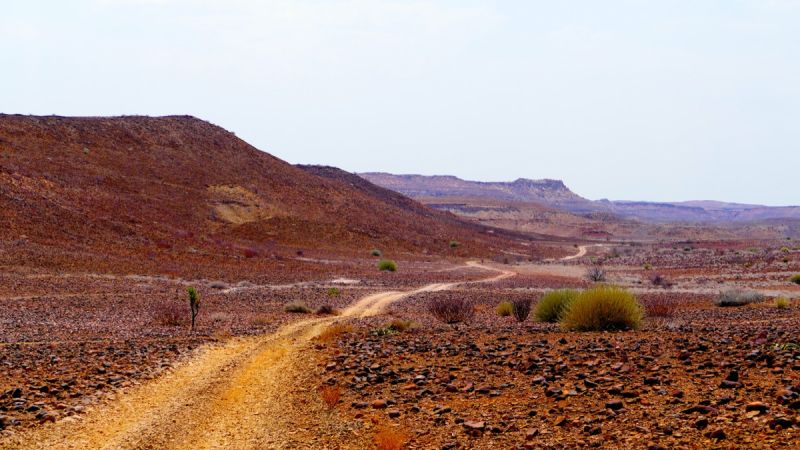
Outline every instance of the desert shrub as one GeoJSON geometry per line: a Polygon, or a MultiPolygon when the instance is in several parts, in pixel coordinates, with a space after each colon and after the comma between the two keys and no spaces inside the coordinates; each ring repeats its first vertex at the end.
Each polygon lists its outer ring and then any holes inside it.
{"type": "Polygon", "coordinates": [[[790,251],[791,251],[789,247],[784,246],[784,247],[781,248],[781,252],[784,253],[790,253],[790,251]]]}
{"type": "Polygon", "coordinates": [[[382,252],[378,249],[374,249],[371,251],[371,255],[374,257],[380,257],[382,256],[382,252]]]}
{"type": "Polygon", "coordinates": [[[396,332],[403,332],[415,327],[415,323],[409,320],[395,319],[388,324],[386,328],[396,332]]]}
{"type": "Polygon", "coordinates": [[[790,302],[787,298],[783,297],[780,297],[775,300],[775,307],[778,309],[784,310],[789,308],[790,306],[790,302]]]}
{"type": "Polygon", "coordinates": [[[469,321],[474,315],[475,311],[472,305],[467,301],[461,298],[453,297],[444,297],[442,298],[436,298],[430,301],[428,307],[429,311],[434,317],[443,322],[450,324],[469,321]]]}
{"type": "Polygon", "coordinates": [[[418,326],[415,322],[408,320],[394,319],[385,326],[378,328],[372,330],[372,334],[379,336],[384,336],[402,332],[409,330],[418,326]]]}
{"type": "Polygon", "coordinates": [[[588,270],[586,274],[586,278],[590,281],[595,282],[602,282],[606,281],[606,272],[601,266],[597,265],[592,267],[588,270]]]}
{"type": "Polygon", "coordinates": [[[330,287],[327,292],[327,296],[332,298],[339,297],[341,294],[341,290],[335,287],[330,287]]]}
{"type": "Polygon", "coordinates": [[[561,319],[561,324],[565,329],[577,331],[593,331],[616,330],[636,329],[640,326],[643,315],[643,308],[634,295],[625,289],[612,286],[599,286],[580,293],[567,309],[561,319]]]}
{"type": "Polygon", "coordinates": [[[327,304],[324,304],[317,308],[317,309],[314,314],[321,315],[330,315],[335,314],[335,310],[332,306],[327,304]]]}
{"type": "Polygon", "coordinates": [[[449,243],[450,248],[455,248],[459,247],[460,243],[458,241],[452,240],[449,243]]]}
{"type": "Polygon", "coordinates": [[[324,330],[318,335],[317,339],[322,342],[330,342],[343,335],[349,333],[353,332],[353,326],[350,324],[338,323],[328,327],[324,330]]]}
{"type": "Polygon", "coordinates": [[[531,309],[532,302],[530,298],[525,298],[521,299],[516,299],[512,301],[513,309],[513,314],[517,321],[522,322],[526,320],[530,313],[531,309]]]}
{"type": "Polygon", "coordinates": [[[648,263],[645,263],[643,267],[645,271],[648,271],[653,269],[652,265],[648,263]]]}
{"type": "Polygon", "coordinates": [[[297,302],[292,302],[284,305],[284,311],[291,313],[302,313],[306,314],[311,312],[311,309],[306,306],[305,304],[297,302]]]}
{"type": "Polygon", "coordinates": [[[508,301],[502,301],[497,305],[496,310],[497,314],[502,317],[507,317],[513,314],[513,309],[514,307],[512,303],[508,301]]]}
{"type": "Polygon", "coordinates": [[[800,274],[798,274],[791,277],[790,280],[792,283],[800,285],[800,274]]]}
{"type": "Polygon", "coordinates": [[[673,301],[671,301],[667,298],[659,296],[659,297],[650,298],[643,301],[647,317],[673,318],[678,305],[673,301]]]}
{"type": "Polygon", "coordinates": [[[376,450],[400,450],[404,449],[408,440],[407,434],[399,430],[392,428],[384,428],[375,433],[374,440],[376,450]]]}
{"type": "Polygon", "coordinates": [[[177,302],[163,302],[155,305],[153,309],[153,321],[163,326],[178,326],[183,324],[185,311],[177,302]]]}
{"type": "Polygon", "coordinates": [[[543,322],[549,322],[553,323],[559,321],[564,312],[580,292],[568,289],[562,289],[548,292],[544,295],[541,300],[537,303],[534,315],[537,320],[543,322]]]}
{"type": "Polygon", "coordinates": [[[663,275],[659,273],[655,273],[650,277],[650,281],[653,286],[660,287],[667,289],[671,288],[675,284],[663,275]]]}
{"type": "Polygon", "coordinates": [[[332,410],[340,400],[341,394],[339,387],[335,386],[324,386],[319,389],[319,393],[320,397],[329,410],[332,410]]]}
{"type": "Polygon", "coordinates": [[[715,301],[715,305],[722,307],[729,307],[744,306],[749,304],[763,301],[765,298],[764,294],[752,291],[744,291],[735,289],[731,289],[720,293],[715,301]]]}
{"type": "Polygon", "coordinates": [[[378,266],[379,270],[382,271],[386,271],[395,272],[397,269],[397,265],[395,261],[386,259],[382,259],[384,260],[379,261],[378,266]]]}
{"type": "Polygon", "coordinates": [[[191,329],[194,330],[195,326],[196,318],[199,313],[200,304],[200,300],[199,295],[197,291],[194,287],[188,287],[187,292],[190,306],[191,318],[191,329]]]}

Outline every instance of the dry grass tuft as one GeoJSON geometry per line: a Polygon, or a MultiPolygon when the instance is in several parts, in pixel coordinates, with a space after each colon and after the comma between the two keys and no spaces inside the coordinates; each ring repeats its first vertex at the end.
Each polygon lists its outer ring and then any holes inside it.
{"type": "Polygon", "coordinates": [[[175,301],[170,302],[164,302],[156,304],[153,308],[153,320],[158,324],[164,326],[179,326],[185,323],[185,320],[188,315],[188,311],[175,301]]]}
{"type": "Polygon", "coordinates": [[[567,330],[582,331],[595,331],[618,330],[639,329],[643,316],[643,308],[634,295],[625,289],[612,286],[598,286],[581,293],[569,307],[561,319],[561,326],[567,330]]]}
{"type": "Polygon", "coordinates": [[[498,304],[496,310],[497,314],[502,317],[507,317],[512,315],[514,308],[512,303],[508,301],[503,301],[498,304]]]}
{"type": "Polygon", "coordinates": [[[671,301],[667,298],[658,296],[660,297],[651,298],[644,301],[645,310],[648,317],[670,318],[674,317],[677,305],[674,301],[671,301]]]}
{"type": "Polygon", "coordinates": [[[351,324],[341,323],[336,324],[332,325],[321,332],[317,339],[322,342],[326,343],[331,342],[340,336],[349,333],[353,332],[353,327],[351,324]]]}
{"type": "Polygon", "coordinates": [[[416,327],[418,325],[410,320],[394,319],[387,326],[388,329],[398,332],[403,332],[416,327]]]}
{"type": "Polygon", "coordinates": [[[408,439],[408,435],[403,431],[386,427],[388,428],[383,428],[376,433],[374,437],[374,442],[377,450],[400,450],[405,449],[408,439]]]}
{"type": "Polygon", "coordinates": [[[577,290],[564,289],[547,292],[537,304],[534,314],[535,318],[539,321],[553,323],[559,321],[562,316],[569,306],[579,294],[577,290]]]}
{"type": "Polygon", "coordinates": [[[311,313],[311,309],[306,306],[305,304],[296,302],[292,302],[285,305],[284,310],[291,313],[302,313],[304,314],[311,313]]]}
{"type": "Polygon", "coordinates": [[[791,304],[789,300],[784,297],[780,297],[775,299],[775,307],[782,310],[789,309],[789,308],[791,304]]]}

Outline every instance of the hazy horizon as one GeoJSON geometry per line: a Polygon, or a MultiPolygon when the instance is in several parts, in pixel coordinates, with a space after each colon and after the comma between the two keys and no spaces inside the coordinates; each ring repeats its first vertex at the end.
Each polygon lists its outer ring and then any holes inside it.
{"type": "Polygon", "coordinates": [[[0,79],[7,88],[0,110],[5,113],[81,116],[189,114],[225,127],[258,148],[292,163],[333,165],[348,171],[452,175],[472,181],[556,178],[583,197],[643,201],[713,200],[748,204],[796,205],[800,182],[794,172],[800,165],[800,45],[800,0],[681,1],[660,4],[632,1],[607,2],[334,0],[323,2],[308,0],[198,0],[80,0],[73,2],[41,1],[6,4],[0,22],[0,46],[6,63],[0,79]]]}

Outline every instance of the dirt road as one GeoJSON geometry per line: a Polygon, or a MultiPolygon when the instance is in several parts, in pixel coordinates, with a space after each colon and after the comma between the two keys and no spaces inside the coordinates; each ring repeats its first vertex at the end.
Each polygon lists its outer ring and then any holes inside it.
{"type": "Polygon", "coordinates": [[[589,247],[604,247],[604,244],[593,244],[591,245],[580,245],[576,254],[568,256],[561,258],[561,261],[568,261],[574,259],[580,258],[586,255],[589,247]]]}
{"type": "MultiPolygon", "coordinates": [[[[287,325],[273,334],[263,336],[235,338],[224,344],[206,346],[194,357],[162,376],[133,390],[77,419],[69,418],[0,443],[3,448],[81,449],[152,448],[164,449],[177,448],[207,449],[216,448],[286,448],[297,422],[302,406],[288,398],[287,391],[309,387],[298,367],[304,350],[311,340],[336,321],[378,315],[389,304],[418,293],[446,290],[462,283],[435,283],[414,290],[384,292],[366,296],[344,310],[340,316],[308,319],[287,325]]],[[[471,262],[467,265],[501,273],[477,282],[491,282],[511,277],[514,273],[471,262]]]]}

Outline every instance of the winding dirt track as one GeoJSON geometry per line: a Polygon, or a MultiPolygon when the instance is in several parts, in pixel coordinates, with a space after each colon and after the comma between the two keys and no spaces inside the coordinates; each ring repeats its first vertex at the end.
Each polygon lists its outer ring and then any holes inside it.
{"type": "Polygon", "coordinates": [[[607,245],[601,244],[594,244],[590,245],[580,245],[576,254],[568,256],[561,258],[561,261],[568,261],[574,259],[580,258],[586,255],[589,247],[604,247],[607,245]]]}
{"type": "MultiPolygon", "coordinates": [[[[201,449],[222,448],[286,448],[291,432],[290,421],[298,406],[286,397],[287,387],[302,386],[303,374],[297,367],[304,349],[315,336],[336,321],[348,318],[362,318],[380,314],[387,305],[418,293],[446,290],[463,283],[435,283],[414,290],[384,292],[366,296],[347,308],[337,317],[307,319],[287,325],[271,335],[237,338],[222,345],[205,347],[193,358],[179,365],[172,371],[123,395],[91,412],[78,421],[61,421],[15,438],[12,442],[0,443],[5,448],[89,449],[144,448],[160,449],[183,448],[201,449]]],[[[491,282],[514,276],[514,273],[470,262],[469,266],[501,273],[476,282],[491,282]]]]}

